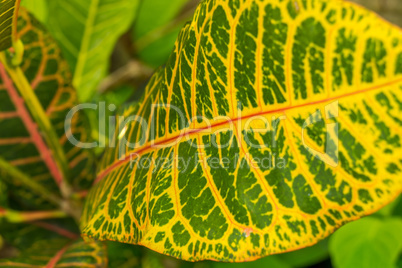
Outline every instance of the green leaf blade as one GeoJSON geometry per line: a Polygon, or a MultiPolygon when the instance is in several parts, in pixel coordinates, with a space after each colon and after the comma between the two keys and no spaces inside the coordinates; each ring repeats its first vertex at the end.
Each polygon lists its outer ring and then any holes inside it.
{"type": "Polygon", "coordinates": [[[396,262],[402,249],[402,239],[400,235],[400,230],[402,230],[402,220],[398,218],[390,218],[382,220],[373,217],[369,217],[347,224],[334,233],[330,240],[329,247],[332,261],[335,267],[387,267],[395,267],[396,262]]]}
{"type": "Polygon", "coordinates": [[[139,56],[143,61],[152,66],[157,67],[165,63],[171,52],[174,46],[174,43],[185,21],[189,19],[189,15],[184,14],[184,18],[178,17],[179,12],[183,9],[187,1],[183,0],[166,1],[160,0],[151,0],[149,1],[144,1],[140,6],[137,19],[135,21],[133,32],[134,43],[139,56]]]}
{"type": "Polygon", "coordinates": [[[23,6],[32,13],[35,17],[37,19],[43,24],[45,24],[47,20],[48,14],[48,6],[46,0],[37,0],[33,1],[27,0],[22,0],[21,3],[22,7],[23,6]]]}
{"type": "Polygon", "coordinates": [[[84,2],[76,0],[73,1],[61,0],[56,1],[49,1],[49,16],[48,25],[50,30],[61,46],[62,50],[73,71],[73,85],[77,88],[80,101],[87,101],[94,93],[98,84],[105,74],[108,68],[108,61],[117,40],[128,28],[131,24],[134,18],[139,1],[121,1],[93,0],[84,2]]]}

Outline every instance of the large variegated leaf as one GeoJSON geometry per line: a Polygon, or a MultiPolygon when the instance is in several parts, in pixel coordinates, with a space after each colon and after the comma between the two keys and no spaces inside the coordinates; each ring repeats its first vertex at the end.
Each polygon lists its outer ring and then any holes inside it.
{"type": "Polygon", "coordinates": [[[7,49],[11,47],[13,42],[13,30],[14,28],[13,23],[18,15],[18,11],[20,0],[0,0],[0,51],[7,49]]]}
{"type": "Polygon", "coordinates": [[[137,0],[89,0],[85,1],[79,0],[48,0],[49,9],[48,20],[48,25],[53,35],[59,43],[68,62],[73,70],[73,84],[78,91],[80,101],[85,101],[89,99],[108,69],[108,62],[112,51],[118,38],[125,32],[132,23],[139,1],[137,0]]]}
{"type": "Polygon", "coordinates": [[[40,267],[52,268],[65,267],[91,267],[96,268],[107,267],[106,249],[104,245],[100,243],[86,243],[81,240],[74,242],[70,242],[63,239],[55,239],[53,240],[46,240],[37,242],[28,250],[22,253],[19,257],[7,260],[0,260],[0,267],[29,267],[33,268],[40,267]]]}
{"type": "Polygon", "coordinates": [[[124,114],[127,124],[121,124],[115,137],[116,143],[104,156],[94,188],[90,192],[84,212],[82,229],[85,236],[103,240],[112,240],[143,245],[159,252],[188,260],[209,259],[227,261],[244,261],[308,246],[327,236],[344,223],[376,211],[400,194],[402,187],[402,96],[402,31],[373,14],[348,2],[316,0],[266,0],[234,1],[206,0],[201,3],[192,21],[182,31],[167,65],[156,73],[150,81],[141,104],[128,108],[124,114]]]}
{"type": "MultiPolygon", "coordinates": [[[[48,146],[37,124],[34,120],[28,107],[18,93],[18,87],[12,80],[13,75],[9,74],[3,64],[0,63],[0,157],[14,166],[37,182],[51,190],[56,190],[63,180],[67,181],[76,189],[81,189],[89,186],[93,177],[93,166],[94,160],[90,152],[73,145],[66,137],[73,135],[76,140],[85,142],[89,140],[89,132],[84,114],[77,112],[72,118],[70,127],[71,133],[65,130],[65,122],[67,114],[77,103],[76,93],[71,84],[71,77],[67,64],[62,58],[55,42],[33,18],[24,10],[20,10],[20,15],[18,26],[20,37],[25,45],[24,57],[21,69],[40,103],[55,131],[60,145],[68,163],[68,177],[64,177],[54,157],[54,153],[48,146]]],[[[23,191],[32,206],[32,200],[40,200],[37,198],[31,198],[31,190],[25,191],[23,186],[19,185],[17,181],[13,180],[17,191],[23,191]]],[[[24,200],[20,195],[19,200],[24,200]]]]}

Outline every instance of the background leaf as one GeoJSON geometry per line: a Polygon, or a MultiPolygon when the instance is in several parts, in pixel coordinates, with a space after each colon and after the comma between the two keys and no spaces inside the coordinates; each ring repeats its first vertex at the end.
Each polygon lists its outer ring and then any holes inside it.
{"type": "Polygon", "coordinates": [[[175,19],[180,12],[188,2],[188,0],[175,0],[171,1],[157,0],[148,0],[142,2],[139,11],[138,16],[135,22],[133,36],[138,55],[142,60],[153,67],[157,67],[165,63],[169,56],[174,46],[174,43],[185,21],[193,14],[193,10],[190,9],[189,15],[183,17],[176,20],[175,19]]]}
{"type": "MultiPolygon", "coordinates": [[[[67,179],[75,190],[85,189],[90,185],[94,175],[94,159],[91,152],[75,146],[68,139],[65,130],[65,121],[69,110],[78,104],[75,90],[71,87],[71,76],[67,64],[61,56],[56,43],[46,32],[36,19],[29,15],[25,10],[21,9],[18,26],[21,39],[25,45],[24,57],[21,67],[35,94],[47,115],[57,135],[68,162],[70,175],[67,179]]],[[[20,97],[15,85],[11,81],[2,64],[0,64],[1,75],[0,80],[0,157],[14,166],[37,182],[51,191],[58,192],[58,186],[55,180],[60,171],[36,124],[31,116],[28,108],[20,97]]],[[[13,179],[8,181],[14,187],[8,192],[13,194],[14,205],[23,202],[25,206],[32,207],[41,202],[42,198],[34,194],[30,188],[13,179]]],[[[81,112],[77,112],[71,120],[71,132],[78,141],[85,142],[90,141],[90,130],[86,127],[87,123],[85,115],[81,112]]],[[[0,174],[2,180],[8,179],[4,174],[0,174]]]]}
{"type": "Polygon", "coordinates": [[[131,245],[128,245],[123,243],[108,241],[107,243],[108,257],[109,255],[108,263],[109,267],[130,268],[142,267],[141,264],[141,258],[142,254],[141,252],[142,248],[131,245]]]}
{"type": "Polygon", "coordinates": [[[94,93],[97,86],[108,70],[108,62],[114,47],[117,40],[129,27],[134,19],[139,1],[135,0],[128,1],[124,0],[113,1],[107,0],[90,0],[86,1],[76,0],[48,0],[49,14],[48,26],[53,35],[59,43],[64,54],[73,72],[73,85],[77,89],[80,101],[87,101],[94,93]]]}
{"type": "Polygon", "coordinates": [[[379,0],[351,0],[351,2],[354,2],[372,10],[388,21],[402,27],[402,18],[400,15],[402,11],[402,6],[401,1],[397,0],[385,0],[387,1],[379,0]]]}
{"type": "Polygon", "coordinates": [[[332,235],[329,246],[332,261],[335,267],[341,267],[345,268],[352,267],[395,267],[398,257],[402,250],[402,236],[399,234],[402,229],[402,220],[399,218],[391,218],[382,221],[372,217],[368,217],[345,225],[332,235]]]}
{"type": "Polygon", "coordinates": [[[11,223],[7,222],[2,219],[0,221],[1,233],[7,245],[12,247],[18,251],[16,252],[24,252],[32,247],[37,241],[52,240],[56,239],[57,240],[63,239],[67,241],[73,240],[79,238],[79,231],[71,218],[69,219],[55,219],[23,223],[11,223]]]}
{"type": "Polygon", "coordinates": [[[310,247],[303,248],[298,250],[286,253],[275,255],[282,261],[286,263],[292,267],[309,267],[313,265],[323,261],[329,257],[328,244],[328,238],[327,238],[310,247]]]}
{"type": "Polygon", "coordinates": [[[27,250],[19,257],[7,260],[0,260],[0,267],[52,267],[56,268],[67,267],[89,267],[98,268],[107,267],[106,250],[103,244],[97,243],[86,243],[81,240],[73,243],[64,239],[60,239],[56,240],[44,240],[35,242],[31,248],[27,250]]]}
{"type": "Polygon", "coordinates": [[[48,5],[46,1],[47,0],[33,0],[35,1],[29,0],[21,0],[21,5],[25,7],[30,13],[34,15],[34,17],[38,20],[43,24],[45,24],[47,20],[48,16],[48,5]]]}

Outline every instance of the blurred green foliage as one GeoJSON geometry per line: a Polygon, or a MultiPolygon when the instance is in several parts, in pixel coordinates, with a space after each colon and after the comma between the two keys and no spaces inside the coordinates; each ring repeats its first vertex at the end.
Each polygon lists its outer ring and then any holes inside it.
{"type": "Polygon", "coordinates": [[[402,218],[391,218],[381,219],[373,217],[367,217],[357,221],[349,223],[333,234],[330,240],[330,247],[331,259],[336,267],[394,267],[402,248],[401,229],[402,231],[402,218]]]}
{"type": "MultiPolygon", "coordinates": [[[[133,38],[136,51],[138,54],[139,58],[153,67],[157,67],[165,63],[171,52],[174,43],[181,28],[190,15],[185,16],[183,17],[179,15],[188,1],[186,0],[174,0],[168,1],[152,0],[142,1],[139,11],[139,13],[133,28],[133,38]]],[[[193,9],[189,11],[192,14],[193,9]]]]}

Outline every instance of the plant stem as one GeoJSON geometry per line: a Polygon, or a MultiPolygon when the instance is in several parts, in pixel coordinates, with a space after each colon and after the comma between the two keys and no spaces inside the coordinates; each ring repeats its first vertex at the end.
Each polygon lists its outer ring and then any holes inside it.
{"type": "Polygon", "coordinates": [[[31,224],[47,230],[51,231],[60,235],[66,237],[70,239],[77,239],[81,236],[79,234],[75,233],[56,225],[51,224],[47,222],[37,221],[33,222],[31,222],[31,224]]]}
{"type": "Polygon", "coordinates": [[[62,218],[64,218],[68,216],[65,212],[57,210],[49,211],[33,211],[25,212],[17,211],[9,209],[4,209],[0,207],[0,218],[2,217],[6,218],[9,222],[16,223],[31,222],[31,221],[47,219],[62,218]]]}
{"type": "Polygon", "coordinates": [[[141,62],[136,60],[132,60],[128,62],[128,63],[106,77],[101,83],[97,91],[102,94],[116,87],[121,84],[122,84],[126,81],[134,79],[140,79],[144,77],[148,78],[153,74],[153,69],[147,66],[141,62]]]}

